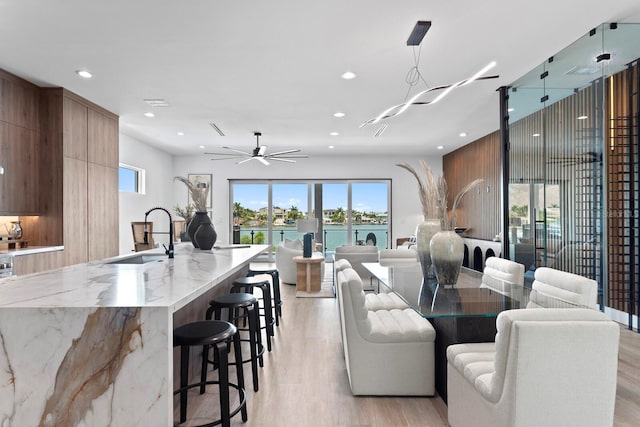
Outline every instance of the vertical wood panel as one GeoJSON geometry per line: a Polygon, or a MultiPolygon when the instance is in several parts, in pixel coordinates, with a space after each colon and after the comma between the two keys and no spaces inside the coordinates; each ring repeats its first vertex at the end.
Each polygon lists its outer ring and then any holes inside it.
{"type": "Polygon", "coordinates": [[[80,263],[88,262],[88,232],[87,201],[87,182],[88,176],[87,163],[81,160],[65,157],[64,162],[64,229],[65,265],[70,265],[80,263]]]}
{"type": "Polygon", "coordinates": [[[500,186],[500,166],[499,161],[500,155],[499,132],[493,132],[443,157],[443,173],[448,185],[448,207],[452,207],[453,200],[458,192],[467,184],[477,178],[481,178],[485,181],[477,188],[468,193],[460,204],[457,213],[457,226],[468,227],[467,236],[479,239],[491,240],[500,230],[501,219],[500,206],[501,197],[500,186]]]}
{"type": "Polygon", "coordinates": [[[70,98],[65,96],[63,102],[63,123],[64,141],[63,156],[69,157],[85,161],[87,160],[88,116],[88,110],[86,106],[70,98]]]}
{"type": "Polygon", "coordinates": [[[88,114],[88,161],[90,162],[109,167],[118,167],[119,162],[118,131],[118,123],[117,118],[107,116],[90,108],[88,114]]]}
{"type": "Polygon", "coordinates": [[[92,163],[88,163],[88,184],[87,188],[88,218],[88,255],[89,261],[101,259],[117,255],[119,250],[118,219],[118,169],[92,163]]]}

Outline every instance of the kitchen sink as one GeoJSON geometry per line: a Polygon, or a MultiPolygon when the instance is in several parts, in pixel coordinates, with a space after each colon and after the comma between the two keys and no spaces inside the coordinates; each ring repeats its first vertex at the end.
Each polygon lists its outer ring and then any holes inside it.
{"type": "Polygon", "coordinates": [[[134,256],[106,262],[105,264],[143,264],[151,262],[161,261],[168,258],[168,256],[164,254],[142,254],[134,256]]]}

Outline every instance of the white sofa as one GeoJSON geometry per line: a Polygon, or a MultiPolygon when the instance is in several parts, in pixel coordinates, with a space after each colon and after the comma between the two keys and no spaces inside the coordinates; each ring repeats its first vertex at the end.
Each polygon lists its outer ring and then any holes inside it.
{"type": "Polygon", "coordinates": [[[619,326],[597,310],[575,308],[571,309],[529,309],[511,310],[500,313],[496,321],[497,331],[495,343],[455,344],[447,348],[448,420],[451,427],[533,427],[546,426],[605,427],[613,424],[616,389],[619,336],[619,326]]]}
{"type": "MultiPolygon", "coordinates": [[[[275,259],[276,267],[279,273],[280,281],[287,284],[296,284],[296,277],[297,265],[293,259],[295,256],[303,256],[302,241],[298,239],[294,240],[285,239],[285,241],[276,246],[275,259]]],[[[317,251],[312,253],[312,257],[323,257],[322,253],[317,251]]],[[[324,272],[324,261],[321,265],[321,272],[324,272]]]]}
{"type": "Polygon", "coordinates": [[[371,274],[362,265],[363,262],[378,262],[379,258],[379,252],[377,247],[369,245],[342,245],[335,248],[334,260],[347,259],[353,268],[363,280],[369,280],[371,274]]]}
{"type": "Polygon", "coordinates": [[[337,272],[338,294],[343,344],[347,373],[352,393],[356,395],[421,395],[430,396],[434,394],[434,349],[435,331],[431,324],[411,308],[373,311],[367,309],[365,296],[361,279],[354,269],[347,269],[337,272]]]}

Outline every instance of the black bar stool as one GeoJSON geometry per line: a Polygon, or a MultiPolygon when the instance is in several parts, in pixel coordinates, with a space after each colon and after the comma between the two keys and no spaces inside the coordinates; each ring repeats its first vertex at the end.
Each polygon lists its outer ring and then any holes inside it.
{"type": "MultiPolygon", "coordinates": [[[[259,324],[259,312],[258,301],[256,297],[247,293],[233,293],[214,297],[209,303],[209,307],[206,312],[206,320],[210,319],[221,320],[222,309],[228,309],[227,321],[237,326],[240,318],[248,319],[249,323],[249,327],[244,329],[237,327],[238,331],[247,331],[250,336],[246,339],[241,339],[241,341],[249,342],[251,357],[241,362],[246,363],[251,362],[252,368],[254,391],[258,391],[259,387],[258,380],[258,364],[263,367],[263,360],[264,346],[263,348],[259,324]]],[[[216,360],[209,360],[208,355],[204,355],[202,362],[202,383],[206,379],[206,373],[207,363],[217,364],[216,360]]],[[[242,365],[236,366],[236,368],[241,369],[242,365]]]]}
{"type": "Polygon", "coordinates": [[[273,315],[271,294],[270,289],[271,285],[269,280],[264,280],[256,276],[257,277],[242,277],[233,281],[231,288],[231,293],[246,293],[253,294],[254,288],[259,288],[262,292],[263,309],[261,316],[263,316],[265,320],[265,326],[261,326],[261,329],[265,329],[266,333],[267,347],[268,351],[272,351],[271,342],[271,337],[274,336],[274,320],[273,315]]]}
{"type": "Polygon", "coordinates": [[[199,426],[201,427],[217,425],[230,426],[230,418],[241,412],[242,420],[247,422],[246,395],[244,387],[243,369],[237,369],[237,384],[230,383],[228,376],[228,356],[231,343],[233,340],[236,366],[241,366],[242,361],[240,337],[236,327],[228,322],[216,320],[205,320],[186,324],[173,330],[173,338],[174,346],[180,346],[180,388],[173,393],[180,394],[180,423],[185,422],[187,413],[187,391],[191,388],[200,387],[202,395],[206,384],[219,384],[221,419],[199,426]],[[191,346],[198,346],[213,347],[216,353],[218,362],[218,381],[207,381],[189,384],[189,355],[191,346]],[[239,405],[231,411],[229,407],[229,387],[237,389],[239,394],[239,405]]]}
{"type": "Polygon", "coordinates": [[[279,327],[279,319],[282,315],[282,307],[283,303],[281,299],[279,273],[276,268],[275,263],[271,262],[272,263],[250,263],[247,276],[251,277],[262,274],[267,274],[271,276],[273,292],[273,305],[274,309],[275,325],[279,327]]]}

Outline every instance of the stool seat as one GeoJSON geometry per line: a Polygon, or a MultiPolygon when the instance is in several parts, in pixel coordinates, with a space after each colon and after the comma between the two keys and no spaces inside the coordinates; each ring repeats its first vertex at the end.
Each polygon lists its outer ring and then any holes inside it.
{"type": "Polygon", "coordinates": [[[231,293],[217,296],[212,298],[210,304],[215,303],[220,306],[229,307],[238,307],[247,306],[256,303],[256,298],[252,295],[245,293],[231,293]]]}
{"type": "Polygon", "coordinates": [[[241,277],[234,280],[233,285],[254,286],[259,285],[265,282],[265,280],[255,276],[247,276],[245,277],[241,277]]]}
{"type": "Polygon", "coordinates": [[[207,345],[212,345],[222,341],[231,339],[238,329],[235,326],[227,322],[206,320],[189,323],[179,327],[174,330],[174,346],[181,346],[186,345],[190,346],[207,345]]]}

